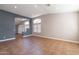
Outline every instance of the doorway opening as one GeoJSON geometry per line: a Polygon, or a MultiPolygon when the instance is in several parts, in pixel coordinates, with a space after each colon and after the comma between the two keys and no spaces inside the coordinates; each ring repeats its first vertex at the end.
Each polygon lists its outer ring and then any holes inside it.
{"type": "Polygon", "coordinates": [[[23,37],[24,33],[27,33],[30,28],[30,24],[29,19],[17,17],[15,18],[16,30],[16,36],[23,37]]]}

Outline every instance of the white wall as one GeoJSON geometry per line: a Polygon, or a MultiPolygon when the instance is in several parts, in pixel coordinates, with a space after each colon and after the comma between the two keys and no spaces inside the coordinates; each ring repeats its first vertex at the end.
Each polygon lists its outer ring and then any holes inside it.
{"type": "Polygon", "coordinates": [[[22,24],[18,26],[18,33],[21,34],[25,31],[25,26],[26,25],[22,24]]]}
{"type": "MultiPolygon", "coordinates": [[[[49,37],[62,39],[66,40],[77,41],[79,40],[78,35],[79,37],[78,32],[78,16],[76,12],[72,12],[74,13],[66,13],[54,14],[50,14],[37,17],[37,18],[41,18],[42,20],[42,30],[41,28],[42,32],[40,34],[36,34],[35,32],[36,35],[46,36],[49,37]]],[[[33,33],[33,34],[34,34],[35,33],[33,33]]]]}

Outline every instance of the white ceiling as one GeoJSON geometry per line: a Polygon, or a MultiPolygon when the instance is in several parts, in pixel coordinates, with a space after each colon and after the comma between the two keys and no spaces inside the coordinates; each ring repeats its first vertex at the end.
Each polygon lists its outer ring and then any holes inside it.
{"type": "Polygon", "coordinates": [[[15,24],[17,25],[24,21],[29,20],[25,18],[15,18],[15,24]]]}
{"type": "Polygon", "coordinates": [[[49,6],[46,4],[0,4],[0,9],[11,12],[17,14],[29,17],[33,18],[34,17],[35,17],[46,14],[53,13],[57,13],[68,12],[79,11],[79,5],[63,4],[52,4],[49,6]]]}

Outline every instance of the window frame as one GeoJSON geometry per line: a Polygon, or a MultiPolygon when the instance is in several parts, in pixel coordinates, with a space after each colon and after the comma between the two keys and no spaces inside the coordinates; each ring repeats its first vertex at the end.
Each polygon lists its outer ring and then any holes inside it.
{"type": "MultiPolygon", "coordinates": [[[[34,23],[34,20],[36,20],[35,18],[33,21],[33,33],[41,33],[41,26],[42,21],[39,23],[34,23]],[[34,26],[37,26],[37,28],[35,32],[34,30],[34,26]],[[39,28],[38,30],[39,27],[38,27],[40,24],[40,30],[39,28]]],[[[41,19],[40,18],[40,20],[41,20],[41,19]]]]}

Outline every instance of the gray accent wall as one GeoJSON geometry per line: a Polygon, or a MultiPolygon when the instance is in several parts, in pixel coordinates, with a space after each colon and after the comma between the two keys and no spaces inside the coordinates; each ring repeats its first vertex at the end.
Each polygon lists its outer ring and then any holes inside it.
{"type": "Polygon", "coordinates": [[[8,13],[1,11],[0,12],[0,40],[5,39],[11,38],[15,38],[15,23],[14,18],[15,18],[13,14],[8,13]]]}
{"type": "MultiPolygon", "coordinates": [[[[0,10],[0,40],[12,38],[15,38],[16,36],[16,30],[15,21],[15,17],[23,17],[12,13],[11,13],[4,11],[0,10]]],[[[25,35],[31,34],[32,32],[31,28],[27,30],[29,31],[24,33],[26,34],[25,35]]],[[[30,23],[31,21],[31,19],[29,18],[30,23]]],[[[25,18],[27,18],[26,16],[25,18]]],[[[30,25],[31,27],[31,24],[30,25]]]]}

